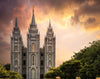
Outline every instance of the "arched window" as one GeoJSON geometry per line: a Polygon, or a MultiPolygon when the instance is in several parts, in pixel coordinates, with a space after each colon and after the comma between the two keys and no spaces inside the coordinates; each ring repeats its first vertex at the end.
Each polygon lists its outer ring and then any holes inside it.
{"type": "Polygon", "coordinates": [[[36,51],[35,50],[35,44],[33,42],[32,47],[32,52],[36,51]]]}
{"type": "Polygon", "coordinates": [[[35,57],[36,56],[32,55],[32,65],[35,65],[35,57]]]}
{"type": "Polygon", "coordinates": [[[32,79],[35,79],[35,69],[32,69],[32,79]]]}
{"type": "Polygon", "coordinates": [[[41,63],[42,66],[44,63],[42,59],[40,63],[41,63]]]}
{"type": "Polygon", "coordinates": [[[24,59],[23,61],[23,65],[26,65],[26,61],[24,59]]]}

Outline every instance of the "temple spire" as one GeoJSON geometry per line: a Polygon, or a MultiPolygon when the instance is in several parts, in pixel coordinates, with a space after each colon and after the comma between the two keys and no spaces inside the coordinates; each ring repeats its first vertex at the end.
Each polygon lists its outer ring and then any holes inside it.
{"type": "Polygon", "coordinates": [[[14,34],[20,35],[20,31],[18,26],[17,17],[16,17],[15,21],[15,25],[13,29],[13,35],[16,35],[14,34]]]}
{"type": "Polygon", "coordinates": [[[34,7],[33,9],[33,13],[31,25],[35,25],[35,20],[34,11],[34,7]]]}
{"type": "Polygon", "coordinates": [[[51,20],[49,18],[49,24],[47,32],[47,37],[49,33],[53,33],[53,30],[51,24],[51,20]]]}

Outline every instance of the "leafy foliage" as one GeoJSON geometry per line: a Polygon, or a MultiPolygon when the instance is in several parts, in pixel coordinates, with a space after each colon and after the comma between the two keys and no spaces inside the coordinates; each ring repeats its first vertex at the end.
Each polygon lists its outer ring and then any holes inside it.
{"type": "Polygon", "coordinates": [[[61,71],[62,71],[64,76],[61,77],[63,78],[66,79],[64,78],[71,79],[75,79],[75,77],[79,74],[77,74],[79,70],[81,67],[80,61],[76,60],[73,60],[65,62],[60,66],[61,71]]]}
{"type": "Polygon", "coordinates": [[[45,78],[53,78],[51,79],[55,78],[54,79],[58,76],[61,76],[62,74],[62,70],[61,72],[60,67],[56,67],[58,68],[50,68],[48,72],[45,74],[45,78]]]}
{"type": "Polygon", "coordinates": [[[60,66],[59,67],[50,69],[45,75],[45,78],[56,78],[58,76],[62,77],[60,78],[69,79],[74,79],[76,77],[77,73],[81,67],[80,66],[80,62],[76,60],[72,61],[69,61],[65,62],[60,66]]]}
{"type": "Polygon", "coordinates": [[[3,67],[0,63],[0,78],[15,79],[22,79],[21,75],[16,72],[10,71],[8,67],[10,65],[7,65],[7,67],[3,67]],[[8,68],[8,71],[5,69],[8,68]]]}
{"type": "Polygon", "coordinates": [[[58,67],[51,70],[45,74],[45,78],[55,78],[56,76],[60,76],[61,78],[68,79],[75,79],[76,76],[80,76],[81,78],[82,79],[95,79],[95,77],[100,77],[100,40],[96,41],[93,41],[92,44],[91,42],[89,47],[86,47],[73,55],[72,59],[63,63],[63,64],[58,67]],[[58,69],[59,67],[59,71],[57,72],[56,72],[58,69]]]}
{"type": "Polygon", "coordinates": [[[9,75],[6,69],[0,64],[0,78],[5,78],[9,76],[9,75]]]}
{"type": "Polygon", "coordinates": [[[74,56],[73,56],[75,60],[80,60],[82,64],[82,69],[81,67],[79,74],[80,72],[80,76],[84,79],[83,77],[85,77],[85,79],[95,79],[96,76],[100,76],[100,67],[99,69],[100,65],[100,40],[96,41],[93,41],[92,44],[91,42],[89,47],[86,47],[78,52],[77,54],[76,52],[74,56]]]}
{"type": "Polygon", "coordinates": [[[16,72],[10,71],[8,72],[9,74],[9,79],[22,79],[21,75],[20,75],[16,72]]]}
{"type": "Polygon", "coordinates": [[[10,64],[7,64],[3,66],[7,69],[5,70],[10,70],[10,64]]]}

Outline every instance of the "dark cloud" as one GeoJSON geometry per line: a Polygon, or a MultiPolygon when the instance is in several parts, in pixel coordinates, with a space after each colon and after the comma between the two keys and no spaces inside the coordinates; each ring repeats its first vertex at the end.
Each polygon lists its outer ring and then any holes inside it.
{"type": "MultiPolygon", "coordinates": [[[[25,0],[0,0],[0,62],[4,64],[8,62],[10,62],[10,44],[9,44],[8,43],[8,38],[10,38],[10,35],[13,27],[11,26],[10,25],[12,20],[13,20],[17,17],[21,16],[23,12],[25,5],[25,0]]],[[[10,43],[10,40],[9,42],[10,43]]]]}
{"type": "MultiPolygon", "coordinates": [[[[86,1],[88,0],[31,0],[32,2],[33,4],[34,2],[34,6],[36,4],[37,5],[46,6],[50,7],[50,9],[54,8],[53,9],[55,8],[55,10],[61,10],[65,8],[67,9],[67,7],[70,7],[74,5],[79,5],[85,2],[86,1]]],[[[45,7],[44,6],[44,8],[45,8],[45,7]]]]}
{"type": "MultiPolygon", "coordinates": [[[[0,42],[1,40],[0,45],[0,46],[4,47],[8,46],[10,45],[2,40],[4,40],[1,36],[0,38],[0,42]]],[[[0,47],[0,48],[1,48],[2,47],[0,47]]]]}
{"type": "Polygon", "coordinates": [[[82,5],[80,5],[80,7],[74,11],[74,16],[72,16],[71,21],[72,21],[72,24],[77,24],[77,23],[84,24],[85,26],[84,27],[86,26],[86,27],[90,28],[93,27],[94,24],[95,24],[95,27],[98,27],[98,26],[96,26],[96,25],[98,25],[99,23],[96,23],[96,18],[97,18],[97,16],[99,16],[100,15],[100,0],[91,0],[84,3],[82,5]],[[88,16],[88,19],[86,21],[81,21],[82,18],[84,19],[85,16],[88,16]],[[88,26],[88,24],[92,24],[92,26],[88,26]],[[91,16],[93,16],[92,19],[91,16]],[[89,2],[91,1],[92,3],[89,2]],[[81,16],[81,19],[80,19],[81,16]],[[93,24],[93,23],[95,23],[93,24]]]}
{"type": "Polygon", "coordinates": [[[4,41],[3,37],[0,36],[0,63],[5,64],[10,62],[10,45],[6,42],[4,41]]]}
{"type": "Polygon", "coordinates": [[[78,16],[77,11],[75,11],[74,14],[75,15],[71,17],[71,21],[72,25],[74,25],[78,23],[80,23],[79,14],[78,16]]]}
{"type": "Polygon", "coordinates": [[[89,14],[90,15],[95,14],[99,14],[100,12],[100,4],[99,4],[96,2],[93,3],[95,4],[90,5],[87,3],[86,3],[80,7],[77,11],[77,12],[79,15],[84,14],[88,15],[89,14]]]}
{"type": "Polygon", "coordinates": [[[25,4],[24,0],[0,0],[0,31],[3,31],[7,28],[5,27],[9,27],[10,21],[14,19],[15,17],[19,17],[18,16],[22,11],[21,7],[22,8],[23,8],[25,4]]]}
{"type": "Polygon", "coordinates": [[[97,23],[95,18],[93,17],[89,17],[84,23],[83,21],[84,27],[85,29],[90,30],[95,30],[96,29],[97,31],[98,25],[100,23],[97,23]]]}
{"type": "Polygon", "coordinates": [[[86,22],[86,25],[88,23],[89,24],[93,23],[97,20],[94,18],[88,18],[86,22]]]}

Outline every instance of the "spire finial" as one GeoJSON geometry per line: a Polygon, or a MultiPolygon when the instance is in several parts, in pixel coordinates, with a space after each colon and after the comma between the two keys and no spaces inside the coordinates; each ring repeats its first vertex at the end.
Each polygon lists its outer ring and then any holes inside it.
{"type": "Polygon", "coordinates": [[[17,18],[16,16],[15,23],[15,27],[17,27],[17,18]]]}
{"type": "Polygon", "coordinates": [[[34,6],[32,6],[33,10],[32,22],[30,23],[33,25],[35,25],[35,21],[34,10],[34,6]]]}
{"type": "Polygon", "coordinates": [[[51,27],[51,20],[49,18],[49,27],[51,27]]]}
{"type": "Polygon", "coordinates": [[[34,4],[32,7],[34,11],[34,4]]]}
{"type": "Polygon", "coordinates": [[[32,6],[33,12],[34,14],[34,5],[32,6]]]}

